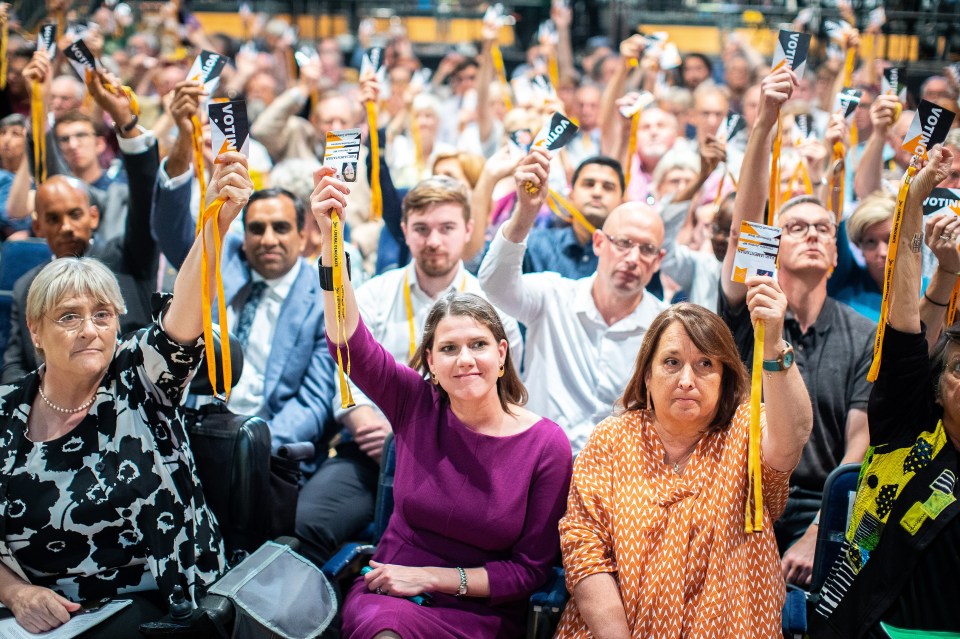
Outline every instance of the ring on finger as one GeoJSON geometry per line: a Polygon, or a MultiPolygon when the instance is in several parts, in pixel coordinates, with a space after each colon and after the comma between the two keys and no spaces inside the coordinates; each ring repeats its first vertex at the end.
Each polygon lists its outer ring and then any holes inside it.
{"type": "Polygon", "coordinates": [[[377,587],[375,592],[379,595],[385,594],[384,593],[381,587],[377,587]]]}

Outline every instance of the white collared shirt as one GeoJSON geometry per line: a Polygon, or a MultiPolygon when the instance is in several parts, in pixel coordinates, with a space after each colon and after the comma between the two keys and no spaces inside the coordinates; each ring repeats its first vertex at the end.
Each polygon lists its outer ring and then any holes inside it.
{"type": "MultiPolygon", "coordinates": [[[[251,269],[251,282],[264,281],[267,285],[256,311],[250,330],[248,342],[243,351],[244,355],[243,370],[238,384],[233,388],[228,404],[231,411],[243,415],[254,415],[258,413],[264,401],[265,372],[281,308],[303,266],[303,258],[299,258],[289,272],[279,278],[267,280],[251,269]]],[[[239,307],[235,309],[233,304],[228,306],[227,312],[230,330],[236,331],[237,323],[245,298],[239,307]]]]}
{"type": "MultiPolygon", "coordinates": [[[[385,347],[398,361],[407,362],[410,357],[410,333],[404,291],[404,277],[408,277],[414,318],[415,338],[418,345],[422,337],[423,329],[428,313],[437,299],[451,291],[461,291],[487,298],[476,277],[469,273],[460,262],[449,287],[435,297],[430,297],[418,284],[415,264],[411,262],[404,267],[393,269],[371,279],[356,290],[356,298],[363,321],[375,339],[385,347]]],[[[523,357],[523,343],[517,322],[498,309],[508,340],[512,360],[518,371],[523,357]]],[[[359,405],[374,405],[351,383],[354,401],[359,405]]],[[[335,414],[339,420],[348,410],[341,409],[338,379],[334,402],[335,414]]]]}
{"type": "Polygon", "coordinates": [[[644,334],[653,320],[667,305],[645,290],[637,308],[628,316],[609,327],[593,301],[592,288],[596,275],[574,281],[551,272],[522,274],[522,262],[526,244],[509,242],[500,229],[495,236],[479,270],[480,283],[491,301],[526,325],[526,357],[523,377],[529,396],[528,409],[555,421],[565,429],[575,453],[583,448],[595,425],[612,413],[632,373],[644,334]]]}

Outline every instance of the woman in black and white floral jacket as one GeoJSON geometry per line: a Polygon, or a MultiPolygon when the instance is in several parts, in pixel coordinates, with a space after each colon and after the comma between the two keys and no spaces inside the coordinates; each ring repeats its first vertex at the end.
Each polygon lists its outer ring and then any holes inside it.
{"type": "MultiPolygon", "coordinates": [[[[30,335],[45,364],[13,384],[0,387],[0,603],[11,609],[20,625],[35,633],[64,624],[82,601],[132,594],[147,607],[138,621],[163,612],[175,586],[181,586],[189,600],[224,572],[224,554],[219,528],[205,502],[178,408],[202,353],[201,276],[202,253],[199,235],[176,280],[173,298],[149,326],[119,340],[117,316],[125,311],[116,278],[102,263],[90,258],[61,258],[50,263],[36,276],[28,296],[25,312],[30,335]]],[[[224,234],[253,191],[243,156],[227,153],[218,160],[206,199],[225,199],[219,215],[219,230],[224,234]]],[[[86,197],[55,177],[40,188],[63,189],[62,197],[86,197]]],[[[212,223],[205,228],[208,248],[213,246],[212,223]]]]}

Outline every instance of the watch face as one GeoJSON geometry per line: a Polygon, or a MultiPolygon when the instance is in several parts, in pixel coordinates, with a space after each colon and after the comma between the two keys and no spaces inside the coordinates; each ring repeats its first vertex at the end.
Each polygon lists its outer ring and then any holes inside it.
{"type": "Polygon", "coordinates": [[[794,351],[791,349],[782,354],[782,365],[783,369],[789,368],[793,365],[794,361],[794,351]]]}

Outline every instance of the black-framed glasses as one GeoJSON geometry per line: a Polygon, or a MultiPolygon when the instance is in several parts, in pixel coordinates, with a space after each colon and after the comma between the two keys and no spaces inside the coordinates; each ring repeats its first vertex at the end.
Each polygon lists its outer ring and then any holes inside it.
{"type": "Polygon", "coordinates": [[[810,228],[813,227],[820,237],[833,237],[836,235],[837,227],[833,222],[827,222],[823,221],[814,223],[810,223],[798,220],[793,220],[786,223],[782,226],[783,231],[788,235],[795,238],[801,238],[807,236],[810,228]]]}
{"type": "Polygon", "coordinates": [[[609,241],[616,251],[623,254],[627,254],[635,248],[637,248],[642,258],[651,258],[659,255],[660,250],[659,247],[651,243],[646,243],[636,242],[627,238],[618,237],[614,237],[602,231],[604,237],[609,241]]]}
{"type": "Polygon", "coordinates": [[[113,311],[107,310],[100,310],[89,316],[85,316],[71,312],[65,313],[58,318],[49,318],[55,323],[68,332],[78,332],[86,320],[90,319],[97,330],[105,330],[114,327],[117,316],[113,311]]]}

